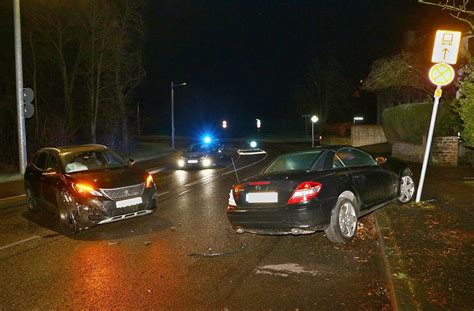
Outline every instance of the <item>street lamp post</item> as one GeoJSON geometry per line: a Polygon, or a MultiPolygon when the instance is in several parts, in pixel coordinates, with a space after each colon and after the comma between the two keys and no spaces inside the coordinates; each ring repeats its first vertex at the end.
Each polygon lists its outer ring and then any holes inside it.
{"type": "Polygon", "coordinates": [[[175,85],[173,81],[171,81],[171,87],[170,85],[171,95],[171,143],[172,149],[175,149],[175,135],[174,116],[174,87],[184,86],[188,84],[186,83],[176,84],[175,85]]]}
{"type": "Polygon", "coordinates": [[[314,125],[317,121],[318,123],[319,118],[315,115],[314,114],[311,118],[312,128],[312,146],[314,149],[314,125]]]}

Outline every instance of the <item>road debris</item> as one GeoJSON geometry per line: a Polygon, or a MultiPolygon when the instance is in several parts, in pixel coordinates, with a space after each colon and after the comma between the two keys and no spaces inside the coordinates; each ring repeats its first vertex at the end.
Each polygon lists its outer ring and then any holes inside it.
{"type": "Polygon", "coordinates": [[[151,241],[146,241],[145,240],[144,245],[150,245],[151,243],[151,241]]]}
{"type": "Polygon", "coordinates": [[[313,276],[322,274],[318,271],[311,270],[307,270],[302,266],[298,264],[292,263],[286,263],[288,264],[267,265],[258,267],[255,271],[258,274],[265,274],[278,276],[287,277],[291,274],[305,274],[313,276]]]}
{"type": "Polygon", "coordinates": [[[189,254],[189,256],[194,257],[215,257],[220,256],[233,254],[241,251],[245,249],[246,248],[246,244],[244,243],[242,243],[238,249],[232,251],[226,252],[212,252],[212,248],[208,248],[208,252],[206,253],[195,253],[189,254]]]}
{"type": "Polygon", "coordinates": [[[120,242],[109,242],[108,245],[116,245],[120,244],[120,242]]]}

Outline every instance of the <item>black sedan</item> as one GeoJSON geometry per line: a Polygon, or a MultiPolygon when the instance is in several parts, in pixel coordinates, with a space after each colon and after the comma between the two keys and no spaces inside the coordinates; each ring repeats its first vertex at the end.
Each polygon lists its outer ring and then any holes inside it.
{"type": "Polygon", "coordinates": [[[229,221],[238,233],[247,232],[261,234],[309,234],[322,229],[331,241],[343,243],[351,240],[356,234],[358,218],[394,201],[405,203],[411,200],[415,191],[415,186],[411,171],[406,165],[396,160],[379,157],[375,159],[364,151],[350,146],[335,146],[331,147],[319,147],[314,149],[283,155],[274,160],[262,173],[234,186],[230,193],[227,214],[229,221]]]}
{"type": "Polygon", "coordinates": [[[126,161],[105,146],[99,145],[84,145],[78,146],[55,148],[44,148],[36,153],[33,160],[26,168],[24,181],[28,207],[33,212],[37,211],[39,207],[43,207],[59,216],[61,230],[67,234],[96,225],[109,223],[152,213],[155,209],[157,192],[156,186],[151,175],[142,170],[135,167],[133,160],[126,161]]]}
{"type": "Polygon", "coordinates": [[[224,150],[223,146],[214,142],[210,142],[208,143],[204,142],[202,143],[197,143],[189,145],[185,151],[181,155],[177,162],[178,168],[209,168],[213,167],[218,166],[220,161],[224,156],[224,150]]]}

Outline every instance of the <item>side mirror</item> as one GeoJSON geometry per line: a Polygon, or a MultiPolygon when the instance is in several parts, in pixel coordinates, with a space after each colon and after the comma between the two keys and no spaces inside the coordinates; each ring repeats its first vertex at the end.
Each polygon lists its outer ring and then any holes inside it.
{"type": "Polygon", "coordinates": [[[387,160],[385,157],[379,156],[375,158],[375,162],[376,161],[378,165],[380,165],[384,164],[387,160]]]}
{"type": "Polygon", "coordinates": [[[53,177],[51,176],[55,176],[59,173],[53,168],[49,168],[45,170],[42,174],[44,176],[48,176],[53,177]]]}
{"type": "Polygon", "coordinates": [[[133,159],[128,159],[127,163],[128,163],[129,166],[131,166],[135,165],[136,161],[133,159]]]}

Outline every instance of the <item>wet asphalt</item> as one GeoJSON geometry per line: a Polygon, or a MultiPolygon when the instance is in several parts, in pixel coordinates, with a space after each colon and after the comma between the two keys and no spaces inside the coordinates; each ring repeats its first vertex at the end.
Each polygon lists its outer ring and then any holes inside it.
{"type": "MultiPolygon", "coordinates": [[[[330,243],[322,232],[300,236],[264,236],[248,234],[236,234],[227,221],[226,212],[229,189],[237,181],[232,166],[201,170],[175,170],[172,163],[176,159],[172,156],[160,162],[164,169],[154,175],[159,191],[158,210],[151,215],[96,227],[67,238],[57,233],[55,217],[42,211],[31,216],[21,198],[0,210],[0,310],[51,309],[145,309],[172,310],[372,310],[391,309],[389,292],[381,253],[376,236],[361,235],[349,244],[339,245],[330,243]]],[[[241,179],[254,175],[280,153],[295,149],[295,146],[275,144],[265,147],[269,154],[236,158],[235,164],[241,179]]],[[[157,164],[152,161],[139,165],[152,167],[157,164]]]]}

